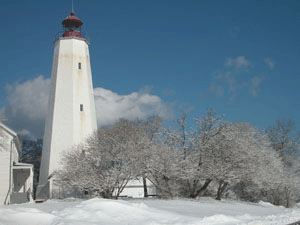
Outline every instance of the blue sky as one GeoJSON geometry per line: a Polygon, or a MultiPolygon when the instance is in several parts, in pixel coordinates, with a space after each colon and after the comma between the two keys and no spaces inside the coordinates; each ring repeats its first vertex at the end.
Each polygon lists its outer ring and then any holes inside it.
{"type": "MultiPolygon", "coordinates": [[[[176,115],[182,111],[193,109],[190,113],[192,117],[203,113],[206,108],[214,108],[218,114],[224,114],[225,119],[233,121],[247,121],[261,129],[272,125],[278,117],[291,118],[300,128],[300,94],[299,90],[300,80],[300,20],[299,15],[300,1],[293,0],[285,1],[193,1],[189,0],[181,1],[144,1],[82,1],[74,0],[75,15],[84,22],[83,29],[88,35],[91,43],[90,52],[94,86],[100,95],[119,97],[119,101],[114,99],[115,104],[125,98],[132,98],[134,92],[149,99],[142,107],[156,108],[148,114],[144,112],[141,117],[157,112],[161,108],[172,113],[164,113],[166,118],[171,118],[170,114],[176,115]]],[[[0,0],[0,19],[2,23],[2,33],[0,45],[0,115],[4,122],[18,131],[28,130],[37,136],[41,135],[43,128],[43,111],[36,115],[33,111],[40,109],[39,104],[45,104],[45,92],[51,73],[53,42],[56,34],[62,30],[61,22],[71,12],[71,1],[0,0]],[[27,106],[20,106],[20,101],[24,99],[28,102],[27,106]],[[28,89],[32,92],[29,96],[28,89]]],[[[114,112],[125,112],[123,107],[116,106],[114,112]]],[[[102,113],[109,113],[109,109],[104,109],[102,113]]],[[[129,117],[135,116],[133,110],[129,117]]],[[[102,107],[109,107],[103,103],[102,107]]]]}

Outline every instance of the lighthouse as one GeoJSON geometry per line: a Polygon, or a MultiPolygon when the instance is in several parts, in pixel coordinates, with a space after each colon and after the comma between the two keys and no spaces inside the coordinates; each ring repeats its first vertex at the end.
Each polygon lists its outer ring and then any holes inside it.
{"type": "Polygon", "coordinates": [[[88,40],[83,37],[81,30],[83,23],[79,18],[75,16],[73,9],[71,15],[62,21],[64,30],[63,35],[55,40],[50,89],[49,95],[48,108],[46,118],[39,180],[39,184],[37,190],[36,199],[46,199],[54,197],[59,188],[55,184],[55,171],[61,169],[61,159],[64,151],[71,150],[73,146],[83,143],[86,138],[94,132],[97,128],[96,116],[93,89],[88,40]]]}

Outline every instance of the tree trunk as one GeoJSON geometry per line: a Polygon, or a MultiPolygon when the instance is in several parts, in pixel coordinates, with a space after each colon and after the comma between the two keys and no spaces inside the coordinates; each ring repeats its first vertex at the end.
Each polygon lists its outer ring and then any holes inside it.
{"type": "Polygon", "coordinates": [[[286,200],[286,208],[289,208],[290,206],[290,191],[288,187],[285,187],[284,190],[285,190],[286,200]]]}
{"type": "Polygon", "coordinates": [[[192,198],[196,198],[199,194],[201,195],[207,188],[211,182],[213,180],[209,179],[206,179],[205,183],[204,184],[199,190],[194,193],[193,193],[189,196],[192,198]]]}
{"type": "Polygon", "coordinates": [[[220,180],[219,185],[217,193],[216,200],[221,200],[223,194],[228,184],[228,182],[221,181],[220,180]]]}
{"type": "Polygon", "coordinates": [[[144,193],[144,197],[148,197],[147,186],[146,179],[147,178],[143,177],[143,183],[144,193]]]}
{"type": "Polygon", "coordinates": [[[165,176],[163,176],[166,186],[167,190],[168,193],[166,194],[169,194],[171,198],[173,198],[173,194],[168,181],[169,181],[169,178],[165,176]]]}

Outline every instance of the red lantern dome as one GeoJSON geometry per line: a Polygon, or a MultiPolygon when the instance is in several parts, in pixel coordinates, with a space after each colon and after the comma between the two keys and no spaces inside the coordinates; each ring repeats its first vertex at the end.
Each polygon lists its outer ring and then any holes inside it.
{"type": "Polygon", "coordinates": [[[72,11],[70,15],[65,19],[62,22],[64,28],[64,32],[63,37],[77,37],[81,38],[82,36],[81,31],[81,27],[83,23],[79,18],[75,16],[74,11],[72,11]]]}

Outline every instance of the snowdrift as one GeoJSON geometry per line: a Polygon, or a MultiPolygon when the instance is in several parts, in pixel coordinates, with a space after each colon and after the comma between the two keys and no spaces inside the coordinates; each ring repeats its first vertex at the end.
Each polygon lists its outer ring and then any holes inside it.
{"type": "Polygon", "coordinates": [[[50,200],[41,204],[28,204],[4,206],[0,206],[0,225],[7,225],[94,225],[98,224],[107,225],[165,225],[169,224],[176,225],[193,225],[246,224],[253,225],[278,224],[285,225],[300,220],[300,208],[287,209],[262,202],[257,204],[226,200],[222,201],[216,201],[210,198],[204,198],[198,201],[192,200],[163,200],[151,199],[145,200],[141,199],[111,200],[95,198],[88,200],[67,199],[65,200],[50,200]]]}

